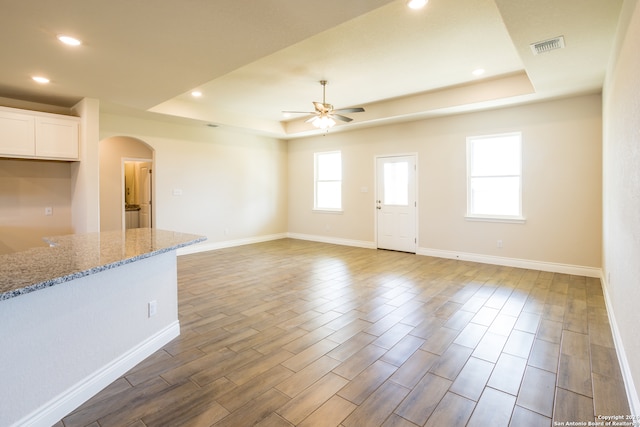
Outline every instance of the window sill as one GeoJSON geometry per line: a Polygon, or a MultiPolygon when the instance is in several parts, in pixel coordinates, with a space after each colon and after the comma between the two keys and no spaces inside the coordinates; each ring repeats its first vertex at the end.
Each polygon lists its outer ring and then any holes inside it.
{"type": "Polygon", "coordinates": [[[511,217],[489,216],[479,216],[465,215],[465,220],[470,221],[489,222],[512,223],[522,224],[526,223],[526,218],[522,217],[511,217]]]}
{"type": "Polygon", "coordinates": [[[312,213],[333,214],[343,214],[344,211],[341,209],[322,209],[314,208],[316,209],[312,209],[312,213]]]}

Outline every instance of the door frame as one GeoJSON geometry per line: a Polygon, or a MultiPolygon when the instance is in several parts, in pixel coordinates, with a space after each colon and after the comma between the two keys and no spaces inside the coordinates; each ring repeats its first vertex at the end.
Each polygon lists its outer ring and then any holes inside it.
{"type": "Polygon", "coordinates": [[[150,194],[151,199],[150,218],[151,228],[155,228],[155,178],[152,176],[155,172],[155,164],[154,159],[129,157],[121,157],[121,168],[120,177],[121,181],[120,186],[121,196],[120,201],[122,232],[126,231],[126,222],[125,199],[125,162],[146,162],[150,163],[152,172],[150,194]]]}
{"type": "Polygon", "coordinates": [[[376,207],[376,200],[379,200],[378,189],[378,159],[397,157],[413,157],[415,165],[414,181],[415,195],[415,231],[415,253],[418,254],[419,242],[419,209],[420,205],[419,200],[419,179],[418,152],[402,152],[404,153],[399,153],[375,155],[373,160],[374,164],[374,185],[373,214],[374,219],[373,223],[374,231],[374,244],[376,249],[378,249],[378,215],[376,207]]]}

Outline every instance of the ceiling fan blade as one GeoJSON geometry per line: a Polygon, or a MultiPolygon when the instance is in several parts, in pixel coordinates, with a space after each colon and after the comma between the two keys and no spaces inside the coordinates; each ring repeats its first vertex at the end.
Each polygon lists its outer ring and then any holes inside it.
{"type": "Polygon", "coordinates": [[[304,121],[306,122],[304,123],[309,123],[316,119],[319,116],[314,113],[314,115],[308,119],[304,121]]]}
{"type": "Polygon", "coordinates": [[[282,111],[282,113],[297,114],[316,114],[316,112],[300,111],[282,111]]]}
{"type": "Polygon", "coordinates": [[[334,112],[341,113],[351,113],[364,112],[365,110],[364,108],[360,107],[356,107],[352,108],[346,108],[334,110],[334,112]]]}
{"type": "Polygon", "coordinates": [[[349,122],[353,120],[353,119],[350,118],[342,115],[332,113],[332,114],[328,115],[331,117],[345,122],[349,122]]]}

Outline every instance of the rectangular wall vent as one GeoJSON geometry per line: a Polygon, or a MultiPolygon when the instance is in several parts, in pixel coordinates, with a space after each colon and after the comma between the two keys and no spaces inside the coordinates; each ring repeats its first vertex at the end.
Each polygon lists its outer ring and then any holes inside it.
{"type": "Polygon", "coordinates": [[[558,37],[530,44],[533,54],[536,55],[558,49],[561,49],[565,47],[564,38],[563,36],[558,36],[558,37]]]}

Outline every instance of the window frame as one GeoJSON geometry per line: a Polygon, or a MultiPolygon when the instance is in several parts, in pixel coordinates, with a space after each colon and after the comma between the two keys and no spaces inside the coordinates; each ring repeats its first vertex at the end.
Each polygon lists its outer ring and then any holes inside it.
{"type": "Polygon", "coordinates": [[[504,133],[470,136],[466,137],[467,177],[467,203],[465,219],[472,221],[505,222],[512,223],[523,223],[527,220],[523,215],[523,208],[522,204],[523,194],[523,190],[522,186],[523,180],[522,160],[523,152],[523,141],[522,132],[508,132],[504,133]],[[519,177],[518,190],[518,209],[519,213],[515,215],[483,214],[474,213],[471,211],[472,207],[472,194],[471,187],[473,178],[478,178],[481,176],[473,176],[471,173],[473,158],[473,142],[502,137],[512,137],[514,136],[518,137],[519,150],[518,163],[519,174],[515,175],[511,174],[499,174],[491,176],[482,175],[481,177],[488,178],[508,178],[519,177]]]}
{"type": "Polygon", "coordinates": [[[342,150],[333,150],[331,151],[314,152],[314,191],[313,210],[314,212],[337,213],[343,212],[343,167],[342,150]],[[325,182],[339,182],[340,186],[340,208],[323,207],[318,205],[318,183],[322,183],[325,182]],[[340,154],[340,180],[321,180],[318,178],[319,172],[319,158],[324,155],[328,155],[332,154],[340,154]]]}

